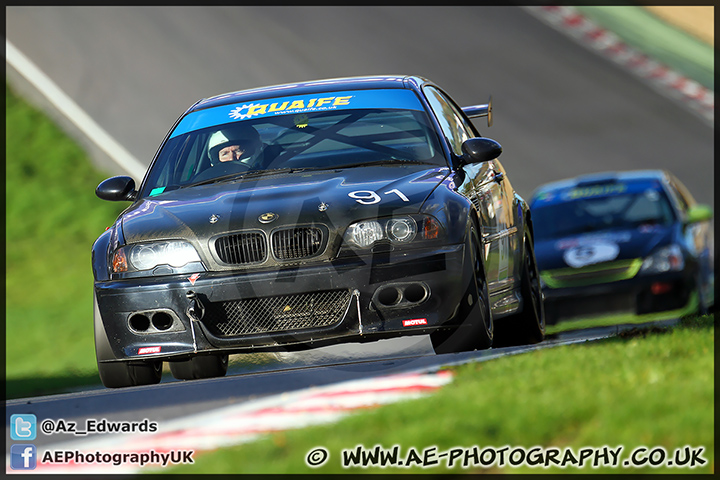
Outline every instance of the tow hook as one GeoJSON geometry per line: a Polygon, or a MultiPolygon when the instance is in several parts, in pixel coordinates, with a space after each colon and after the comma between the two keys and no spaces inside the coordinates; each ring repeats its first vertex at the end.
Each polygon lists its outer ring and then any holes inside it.
{"type": "Polygon", "coordinates": [[[186,293],[186,297],[189,301],[189,304],[187,308],[187,313],[190,318],[196,321],[200,321],[203,317],[205,312],[205,309],[201,302],[194,291],[189,291],[186,293]]]}

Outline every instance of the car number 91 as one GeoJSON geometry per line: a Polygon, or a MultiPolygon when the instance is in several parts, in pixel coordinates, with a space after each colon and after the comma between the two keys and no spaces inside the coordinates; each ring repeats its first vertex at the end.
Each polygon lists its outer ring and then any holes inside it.
{"type": "MultiPolygon", "coordinates": [[[[355,199],[359,203],[365,205],[370,205],[379,203],[383,198],[374,191],[362,190],[359,191],[355,191],[348,193],[348,197],[355,199]]],[[[397,189],[393,189],[382,194],[384,195],[396,194],[403,202],[409,202],[409,200],[402,192],[397,189]]]]}

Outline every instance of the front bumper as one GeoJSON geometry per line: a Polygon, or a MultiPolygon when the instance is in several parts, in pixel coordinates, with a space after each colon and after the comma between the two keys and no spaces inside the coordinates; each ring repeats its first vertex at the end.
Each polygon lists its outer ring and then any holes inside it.
{"type": "Polygon", "coordinates": [[[270,271],[204,273],[192,278],[188,275],[141,278],[96,282],[95,289],[101,323],[112,352],[98,361],[163,358],[178,359],[200,353],[237,353],[257,351],[303,349],[341,341],[361,341],[401,335],[427,333],[439,327],[459,324],[458,308],[472,274],[466,268],[464,245],[460,244],[436,249],[390,252],[314,265],[306,265],[270,271]]]}
{"type": "Polygon", "coordinates": [[[680,316],[691,312],[697,307],[696,282],[692,273],[687,269],[683,271],[644,276],[640,275],[624,280],[585,286],[555,288],[543,287],[546,322],[550,325],[562,320],[621,314],[635,315],[639,316],[664,312],[676,312],[680,316]]]}

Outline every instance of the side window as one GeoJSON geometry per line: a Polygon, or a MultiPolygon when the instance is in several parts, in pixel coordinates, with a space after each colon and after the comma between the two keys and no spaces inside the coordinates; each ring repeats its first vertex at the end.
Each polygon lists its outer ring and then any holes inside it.
{"type": "Polygon", "coordinates": [[[454,105],[437,89],[433,87],[426,87],[424,91],[433,111],[438,119],[442,130],[445,136],[451,145],[453,152],[458,156],[462,154],[461,146],[464,141],[474,136],[473,129],[465,120],[461,113],[459,113],[454,105]]]}

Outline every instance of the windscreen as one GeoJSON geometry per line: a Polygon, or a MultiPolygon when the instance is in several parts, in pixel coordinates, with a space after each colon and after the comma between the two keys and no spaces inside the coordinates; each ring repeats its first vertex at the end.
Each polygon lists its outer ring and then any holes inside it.
{"type": "Polygon", "coordinates": [[[159,153],[140,196],[157,196],[169,191],[226,180],[282,171],[346,168],[385,163],[447,165],[434,129],[426,112],[413,91],[395,89],[334,92],[330,94],[287,97],[216,107],[191,113],[181,120],[159,153]]]}
{"type": "Polygon", "coordinates": [[[605,230],[638,228],[645,225],[670,225],[674,219],[674,213],[666,195],[658,182],[646,182],[642,183],[618,183],[579,187],[542,193],[536,196],[531,203],[535,240],[547,240],[605,230]]]}

